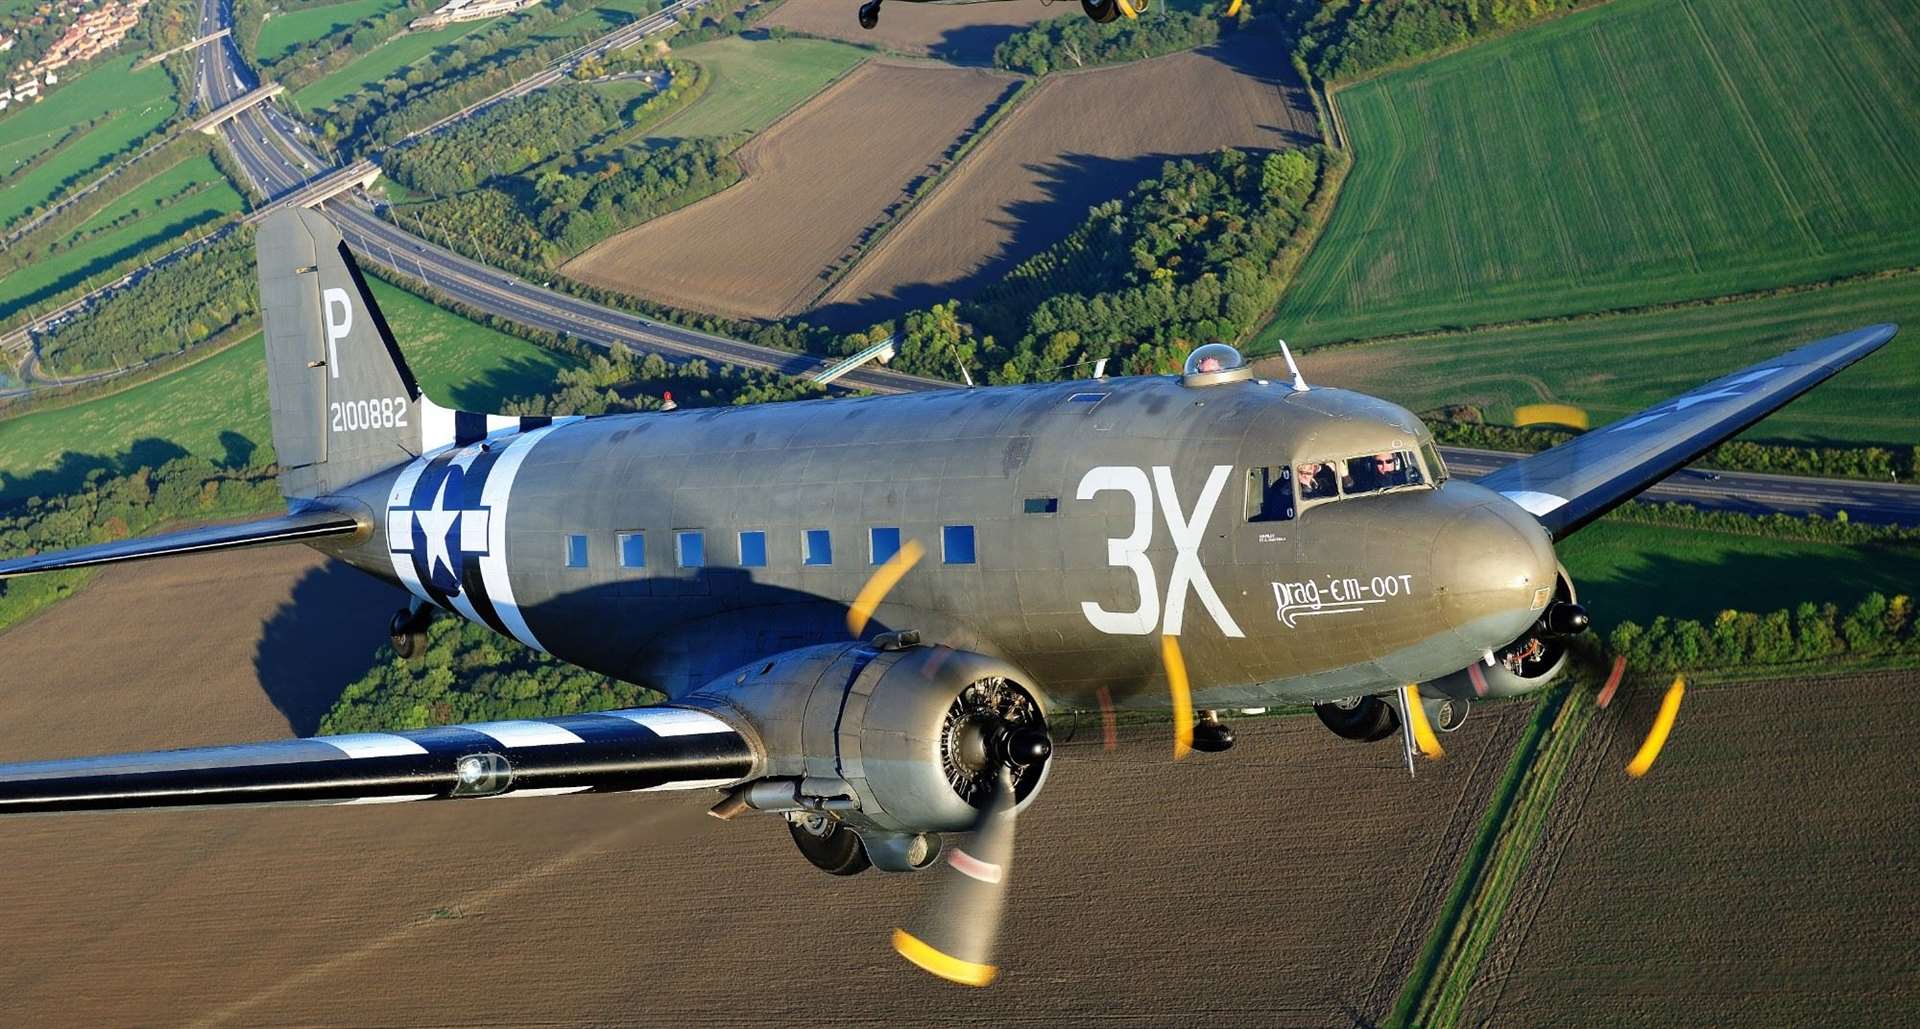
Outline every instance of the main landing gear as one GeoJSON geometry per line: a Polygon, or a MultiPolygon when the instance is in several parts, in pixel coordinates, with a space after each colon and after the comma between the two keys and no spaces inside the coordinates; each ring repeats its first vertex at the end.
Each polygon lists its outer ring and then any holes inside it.
{"type": "Polygon", "coordinates": [[[1201,711],[1194,725],[1192,745],[1193,749],[1204,752],[1213,753],[1223,752],[1231,748],[1235,742],[1235,734],[1231,728],[1220,720],[1217,711],[1209,709],[1201,711]]]}
{"type": "Polygon", "coordinates": [[[812,865],[832,875],[851,876],[867,870],[873,864],[859,835],[833,816],[817,812],[793,813],[788,816],[790,832],[798,848],[812,865]]]}
{"type": "Polygon", "coordinates": [[[1080,0],[1083,11],[1088,18],[1096,23],[1104,24],[1114,21],[1120,13],[1118,0],[1080,0]]]}
{"type": "Polygon", "coordinates": [[[858,8],[858,21],[861,27],[866,30],[873,30],[877,25],[882,0],[868,0],[858,8]]]}
{"type": "Polygon", "coordinates": [[[390,622],[390,642],[396,654],[403,659],[411,660],[424,654],[426,647],[426,631],[434,609],[415,600],[409,606],[396,611],[390,622]]]}
{"type": "Polygon", "coordinates": [[[1375,695],[1339,699],[1328,703],[1314,705],[1315,712],[1326,727],[1344,739],[1365,742],[1374,742],[1385,739],[1399,730],[1399,718],[1395,707],[1375,695]]]}

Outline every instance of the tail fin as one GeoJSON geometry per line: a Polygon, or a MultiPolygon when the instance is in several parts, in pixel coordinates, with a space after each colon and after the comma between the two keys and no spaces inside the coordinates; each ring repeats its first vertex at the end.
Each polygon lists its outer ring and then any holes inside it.
{"type": "Polygon", "coordinates": [[[289,498],[318,497],[408,460],[422,452],[422,425],[428,406],[340,233],[318,212],[296,208],[273,213],[262,223],[257,238],[258,274],[265,332],[273,440],[280,464],[282,492],[289,498]]]}

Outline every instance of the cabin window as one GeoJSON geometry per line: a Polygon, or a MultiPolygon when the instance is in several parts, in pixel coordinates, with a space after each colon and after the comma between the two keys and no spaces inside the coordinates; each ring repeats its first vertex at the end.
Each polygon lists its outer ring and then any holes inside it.
{"type": "Polygon", "coordinates": [[[1435,484],[1443,483],[1449,476],[1444,462],[1436,446],[1433,441],[1429,440],[1421,443],[1421,453],[1426,465],[1428,475],[1431,481],[1435,484]]]}
{"type": "Polygon", "coordinates": [[[884,563],[890,559],[901,549],[901,530],[896,527],[875,527],[870,529],[870,563],[876,565],[884,563]]]}
{"type": "Polygon", "coordinates": [[[696,568],[703,567],[705,563],[703,532],[698,530],[682,530],[676,532],[676,562],[680,568],[696,568]]]}
{"type": "Polygon", "coordinates": [[[803,565],[812,566],[826,566],[832,563],[831,533],[826,529],[808,529],[803,532],[803,565]]]}
{"type": "Polygon", "coordinates": [[[975,538],[974,525],[945,525],[942,531],[943,555],[943,563],[953,565],[968,565],[976,563],[975,538]]]}
{"type": "Polygon", "coordinates": [[[1245,508],[1247,522],[1268,522],[1289,520],[1295,516],[1295,506],[1291,469],[1285,466],[1260,466],[1249,469],[1245,508]]]}
{"type": "Polygon", "coordinates": [[[1381,451],[1347,460],[1340,485],[1343,495],[1352,496],[1385,491],[1407,486],[1424,484],[1425,480],[1413,451],[1381,451]]]}
{"type": "Polygon", "coordinates": [[[1024,502],[1024,513],[1029,514],[1052,514],[1058,511],[1058,497],[1041,497],[1039,498],[1027,498],[1024,502]]]}
{"type": "Polygon", "coordinates": [[[739,532],[739,564],[743,567],[765,567],[767,562],[766,532],[758,530],[749,530],[739,532]]]}
{"type": "Polygon", "coordinates": [[[616,536],[620,566],[627,568],[642,568],[646,566],[644,533],[640,531],[620,532],[616,536]]]}
{"type": "Polygon", "coordinates": [[[571,568],[588,568],[588,537],[583,534],[570,534],[565,537],[565,566],[571,568]]]}

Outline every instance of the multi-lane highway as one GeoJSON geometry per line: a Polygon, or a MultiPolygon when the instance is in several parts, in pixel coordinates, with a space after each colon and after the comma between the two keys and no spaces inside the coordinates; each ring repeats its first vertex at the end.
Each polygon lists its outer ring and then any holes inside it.
{"type": "MultiPolygon", "coordinates": [[[[422,280],[449,297],[490,314],[608,346],[625,346],[674,358],[703,358],[801,376],[822,369],[824,362],[816,357],[766,348],[636,316],[535,285],[422,240],[381,219],[359,201],[346,195],[323,206],[353,248],[367,259],[422,280]]],[[[1920,524],[1920,486],[1728,472],[1716,474],[1686,470],[1650,490],[1647,501],[1681,501],[1715,509],[1833,516],[1844,509],[1854,521],[1920,524]]],[[[287,194],[328,166],[299,139],[305,130],[272,104],[262,104],[239,115],[222,130],[242,168],[268,198],[287,194]]],[[[674,15],[706,0],[678,0],[660,13],[635,22],[551,64],[539,74],[430,127],[435,129],[507,96],[518,96],[558,79],[580,57],[630,45],[666,28],[674,15]]],[[[203,49],[198,86],[203,104],[216,107],[256,85],[228,37],[203,49]]],[[[870,367],[848,375],[840,382],[881,393],[953,387],[948,383],[870,367]]],[[[1520,455],[1450,448],[1445,452],[1451,468],[1463,475],[1479,476],[1517,459],[1520,455]]],[[[224,0],[202,0],[202,33],[210,33],[230,23],[224,0]]]]}

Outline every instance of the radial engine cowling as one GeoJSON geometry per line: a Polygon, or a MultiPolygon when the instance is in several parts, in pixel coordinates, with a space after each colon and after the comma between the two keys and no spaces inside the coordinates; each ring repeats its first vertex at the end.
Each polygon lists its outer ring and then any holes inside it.
{"type": "Polygon", "coordinates": [[[1537,690],[1554,682],[1569,664],[1571,638],[1587,630],[1587,614],[1578,606],[1575,590],[1564,565],[1558,569],[1554,596],[1535,623],[1520,638],[1494,652],[1494,664],[1479,662],[1456,673],[1420,684],[1424,694],[1462,700],[1512,697],[1537,690]]]}
{"type": "Polygon", "coordinates": [[[764,774],[745,794],[751,807],[771,811],[817,810],[832,812],[857,827],[912,833],[966,830],[974,824],[1000,763],[1012,763],[1016,797],[1023,806],[1044,782],[1049,761],[1042,745],[1047,718],[1038,694],[1019,671],[999,659],[940,646],[896,646],[891,649],[853,643],[800,648],[736,670],[677,702],[710,708],[753,734],[764,759],[764,774]]]}

